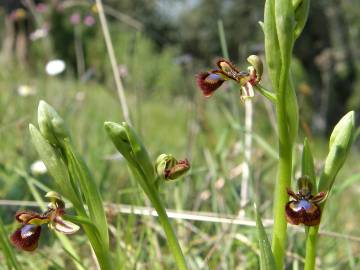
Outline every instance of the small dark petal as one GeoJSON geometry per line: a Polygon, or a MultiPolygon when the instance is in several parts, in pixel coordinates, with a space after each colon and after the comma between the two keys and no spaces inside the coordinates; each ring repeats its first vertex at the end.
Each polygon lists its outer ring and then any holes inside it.
{"type": "Polygon", "coordinates": [[[202,91],[204,95],[204,96],[208,97],[212,95],[214,91],[218,89],[222,84],[224,81],[221,77],[220,75],[213,73],[208,72],[204,72],[197,75],[197,84],[202,91]]]}
{"type": "Polygon", "coordinates": [[[300,200],[300,196],[299,198],[298,196],[295,192],[288,188],[287,187],[287,191],[288,195],[292,197],[297,200],[300,200]]]}
{"type": "Polygon", "coordinates": [[[41,231],[41,226],[40,226],[28,224],[19,228],[11,235],[10,239],[12,244],[17,248],[26,251],[34,251],[38,246],[38,241],[40,237],[41,231]]]}
{"type": "Polygon", "coordinates": [[[328,192],[323,192],[325,191],[321,192],[320,192],[314,196],[310,199],[311,202],[319,204],[320,203],[325,202],[323,201],[327,198],[328,192]]]}

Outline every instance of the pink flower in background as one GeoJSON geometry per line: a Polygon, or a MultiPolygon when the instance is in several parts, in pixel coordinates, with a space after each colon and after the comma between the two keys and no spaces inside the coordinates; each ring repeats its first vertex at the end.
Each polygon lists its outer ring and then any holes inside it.
{"type": "Polygon", "coordinates": [[[47,5],[43,3],[40,3],[36,5],[36,11],[40,13],[42,13],[46,12],[48,7],[47,6],[47,5]]]}
{"type": "Polygon", "coordinates": [[[96,22],[94,17],[90,15],[86,15],[83,21],[83,22],[85,25],[90,27],[94,25],[95,23],[96,22]]]}
{"type": "Polygon", "coordinates": [[[121,77],[125,77],[128,76],[129,72],[128,74],[128,69],[126,65],[120,64],[118,67],[118,71],[121,77]]]}
{"type": "Polygon", "coordinates": [[[80,14],[81,13],[76,12],[74,13],[70,16],[70,23],[74,25],[78,25],[79,24],[81,19],[80,14]]]}

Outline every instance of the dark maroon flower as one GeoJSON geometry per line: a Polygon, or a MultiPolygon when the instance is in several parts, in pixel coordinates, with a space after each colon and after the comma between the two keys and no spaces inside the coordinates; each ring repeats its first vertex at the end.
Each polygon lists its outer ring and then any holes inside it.
{"type": "Polygon", "coordinates": [[[258,63],[261,63],[257,56],[249,56],[248,61],[253,65],[249,67],[247,71],[239,71],[239,69],[228,60],[222,59],[217,60],[216,64],[218,68],[214,70],[198,74],[197,79],[197,84],[202,91],[205,97],[209,97],[222,85],[224,81],[228,80],[232,80],[241,85],[241,89],[240,93],[241,99],[243,99],[254,96],[253,86],[260,82],[262,73],[262,66],[258,63]],[[253,66],[254,63],[257,66],[253,66]]]}
{"type": "Polygon", "coordinates": [[[288,188],[287,193],[294,199],[287,203],[285,207],[286,216],[288,223],[296,225],[303,224],[307,226],[314,226],[319,225],[321,217],[321,210],[319,204],[323,202],[326,198],[328,192],[320,192],[314,196],[311,193],[311,188],[312,186],[307,176],[302,176],[298,181],[299,191],[296,193],[289,189],[288,188]]]}
{"type": "Polygon", "coordinates": [[[38,241],[40,237],[41,230],[41,226],[37,225],[29,224],[25,224],[19,228],[11,235],[10,239],[12,244],[19,249],[27,251],[34,251],[38,246],[38,241]]]}
{"type": "Polygon", "coordinates": [[[17,221],[22,224],[10,237],[10,240],[13,245],[18,248],[25,251],[34,251],[38,246],[38,242],[40,237],[41,231],[41,225],[48,224],[49,228],[61,232],[65,234],[70,234],[76,232],[79,228],[77,225],[70,222],[62,219],[62,215],[64,215],[64,211],[65,205],[60,196],[55,192],[48,192],[46,197],[50,198],[51,202],[48,207],[48,208],[44,213],[40,214],[36,212],[24,210],[25,211],[18,211],[15,216],[17,221]]]}

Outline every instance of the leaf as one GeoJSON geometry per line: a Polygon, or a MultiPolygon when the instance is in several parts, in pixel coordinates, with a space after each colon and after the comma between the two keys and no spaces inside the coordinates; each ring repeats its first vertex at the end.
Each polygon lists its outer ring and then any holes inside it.
{"type": "Polygon", "coordinates": [[[21,270],[22,268],[16,257],[15,253],[9,242],[8,237],[1,219],[0,220],[0,245],[1,249],[4,254],[5,260],[7,265],[9,269],[21,270]]]}
{"type": "Polygon", "coordinates": [[[87,166],[81,157],[76,153],[71,144],[68,140],[64,141],[65,154],[67,159],[69,172],[72,178],[76,179],[89,210],[90,215],[90,219],[95,223],[101,235],[101,239],[104,243],[107,247],[109,243],[108,227],[105,213],[101,197],[100,192],[87,166]]]}
{"type": "Polygon", "coordinates": [[[274,90],[277,91],[279,82],[278,81],[280,71],[281,67],[281,61],[278,55],[279,49],[280,51],[279,44],[276,29],[275,17],[274,0],[266,0],[265,4],[264,17],[264,22],[263,26],[265,38],[265,46],[266,62],[268,66],[269,73],[272,84],[274,90]]]}
{"type": "Polygon", "coordinates": [[[287,88],[287,91],[285,91],[285,100],[286,108],[285,106],[286,111],[287,121],[288,122],[289,138],[293,144],[296,140],[298,134],[299,116],[299,112],[297,99],[295,89],[294,89],[292,80],[289,80],[287,88]]]}
{"type": "MultiPolygon", "coordinates": [[[[314,163],[312,152],[309,144],[307,138],[304,139],[304,140],[302,156],[302,176],[306,176],[305,175],[309,177],[312,185],[312,188],[315,189],[316,187],[316,176],[315,172],[314,163]]],[[[316,190],[313,190],[313,192],[316,192],[316,190]]]]}
{"type": "Polygon", "coordinates": [[[260,269],[263,270],[276,270],[276,266],[270,243],[269,242],[259,214],[256,205],[254,205],[256,217],[256,224],[258,235],[259,244],[260,250],[260,269]]]}

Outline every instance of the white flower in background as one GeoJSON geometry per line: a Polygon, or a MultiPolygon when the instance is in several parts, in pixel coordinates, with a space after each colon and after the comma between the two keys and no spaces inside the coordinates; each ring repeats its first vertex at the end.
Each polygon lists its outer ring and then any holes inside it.
{"type": "Polygon", "coordinates": [[[34,95],[36,94],[36,90],[33,86],[27,85],[19,85],[17,89],[17,93],[21,96],[25,97],[34,95]]]}
{"type": "Polygon", "coordinates": [[[47,169],[45,165],[42,160],[38,160],[33,163],[32,164],[30,168],[33,175],[41,175],[46,173],[47,171],[47,169]]]}
{"type": "Polygon", "coordinates": [[[75,96],[76,101],[81,102],[84,100],[86,95],[84,91],[78,91],[75,96]]]}
{"type": "Polygon", "coordinates": [[[31,33],[30,34],[30,39],[33,41],[35,41],[42,38],[46,37],[48,34],[48,29],[46,28],[41,28],[37,29],[31,33]]]}
{"type": "Polygon", "coordinates": [[[66,66],[64,61],[59,59],[49,61],[46,65],[46,73],[51,76],[53,76],[57,75],[61,73],[65,70],[66,66]]]}

